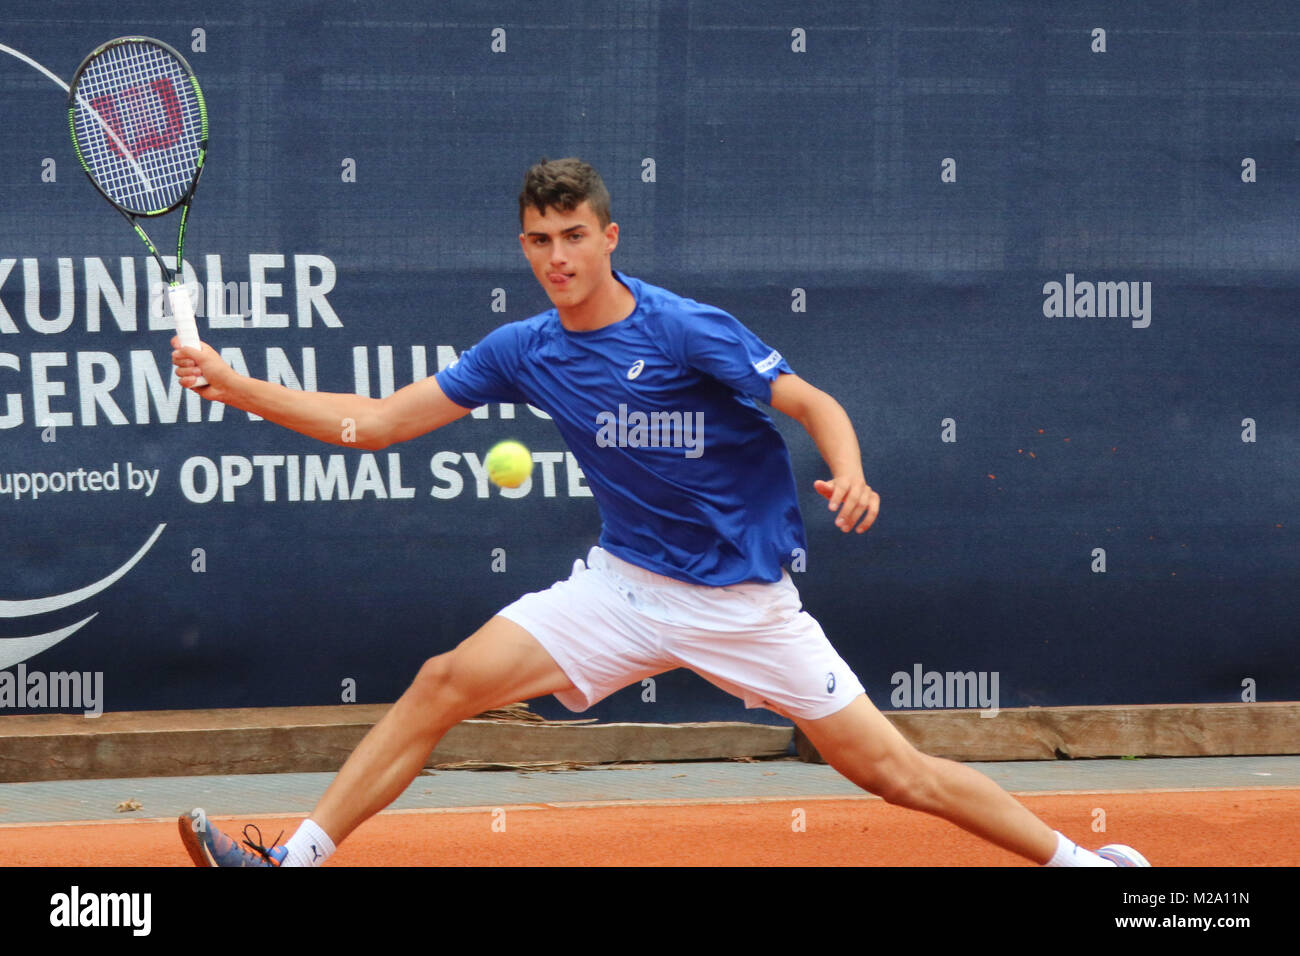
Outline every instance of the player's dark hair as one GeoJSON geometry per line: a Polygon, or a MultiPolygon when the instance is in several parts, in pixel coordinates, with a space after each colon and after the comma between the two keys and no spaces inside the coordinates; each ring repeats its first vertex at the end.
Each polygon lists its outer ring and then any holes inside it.
{"type": "Polygon", "coordinates": [[[544,158],[527,170],[519,200],[520,221],[522,226],[525,210],[531,206],[543,216],[550,207],[569,213],[585,200],[596,214],[602,228],[610,224],[610,195],[599,174],[592,166],[575,157],[553,160],[544,158]]]}

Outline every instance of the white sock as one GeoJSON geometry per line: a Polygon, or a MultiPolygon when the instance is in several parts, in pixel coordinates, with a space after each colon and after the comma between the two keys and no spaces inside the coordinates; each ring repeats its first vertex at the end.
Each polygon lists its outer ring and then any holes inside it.
{"type": "Polygon", "coordinates": [[[1057,847],[1053,857],[1044,865],[1050,867],[1113,867],[1115,864],[1086,849],[1081,848],[1057,831],[1057,847]]]}
{"type": "Polygon", "coordinates": [[[319,867],[334,853],[336,848],[329,836],[312,820],[306,819],[286,844],[287,855],[281,866],[286,867],[319,867]]]}

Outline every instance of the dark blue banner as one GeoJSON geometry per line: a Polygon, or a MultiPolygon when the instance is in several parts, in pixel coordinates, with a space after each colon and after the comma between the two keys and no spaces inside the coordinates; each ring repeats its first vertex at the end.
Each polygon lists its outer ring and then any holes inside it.
{"type": "MultiPolygon", "coordinates": [[[[199,3],[47,3],[0,21],[0,285],[0,713],[377,702],[395,699],[426,658],[451,648],[518,595],[561,579],[599,536],[599,512],[553,424],[525,405],[491,406],[428,436],[377,452],[328,446],[182,392],[172,377],[158,266],[82,174],[69,140],[64,82],[95,45],[130,32],[159,37],[187,56],[207,94],[212,143],[189,223],[184,277],[199,288],[199,332],[239,370],[298,388],[382,396],[447,366],[491,329],[550,307],[519,250],[517,197],[524,169],[541,157],[581,156],[603,172],[621,231],[616,268],[733,313],[850,413],[883,511],[865,537],[838,533],[812,485],[827,469],[798,423],[779,419],[794,459],[810,546],[793,574],[806,604],[882,709],[1298,699],[1300,695],[1300,524],[1294,475],[1300,452],[1296,92],[1300,87],[1300,11],[1281,3],[695,3],[199,3]],[[501,438],[522,440],[536,460],[531,482],[513,492],[489,484],[482,459],[501,438]]],[[[681,671],[619,692],[587,716],[626,720],[768,719],[681,671]]],[[[164,256],[175,252],[175,216],[146,224],[164,256]]]]}

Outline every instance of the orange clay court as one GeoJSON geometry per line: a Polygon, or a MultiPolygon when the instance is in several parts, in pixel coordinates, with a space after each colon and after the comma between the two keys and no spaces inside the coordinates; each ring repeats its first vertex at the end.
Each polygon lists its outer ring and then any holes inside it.
{"type": "MultiPolygon", "coordinates": [[[[601,802],[537,803],[389,810],[366,823],[339,849],[330,866],[1018,866],[1025,862],[944,822],[864,797],[744,798],[601,802]]],[[[1244,866],[1294,867],[1300,864],[1300,787],[1263,785],[1237,789],[1189,789],[1131,792],[1017,793],[1018,798],[1048,823],[1089,847],[1117,841],[1136,846],[1157,866],[1227,867],[1244,866]],[[1104,821],[1105,832],[1094,832],[1094,821],[1104,821]]],[[[190,866],[176,833],[176,818],[130,819],[119,813],[111,820],[0,825],[0,866],[190,866]]],[[[306,813],[225,815],[213,812],[212,821],[235,837],[246,823],[255,824],[269,844],[282,829],[290,834],[306,813]]],[[[0,786],[0,802],[13,787],[41,786],[22,784],[0,786]]],[[[524,789],[541,775],[531,774],[520,784],[524,789]]],[[[429,777],[416,778],[428,793],[429,777]]],[[[1250,758],[1284,760],[1293,768],[1296,758],[1250,758]]],[[[102,785],[128,782],[92,781],[102,785]]]]}

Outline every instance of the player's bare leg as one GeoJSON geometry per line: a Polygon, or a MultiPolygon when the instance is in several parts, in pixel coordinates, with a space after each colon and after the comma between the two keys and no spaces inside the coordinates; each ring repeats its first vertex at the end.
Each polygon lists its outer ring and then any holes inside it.
{"type": "Polygon", "coordinates": [[[915,749],[864,694],[836,714],[817,720],[796,721],[823,758],[835,769],[861,787],[893,804],[939,816],[982,838],[1042,865],[1051,859],[1058,843],[1055,831],[984,774],[957,762],[929,756],[915,749]]]}
{"type": "Polygon", "coordinates": [[[420,771],[439,740],[455,723],[494,707],[564,691],[573,685],[545,649],[520,626],[502,617],[494,617],[451,652],[427,660],[408,689],[351,754],[310,816],[337,845],[362,823],[396,799],[420,771]]]}

